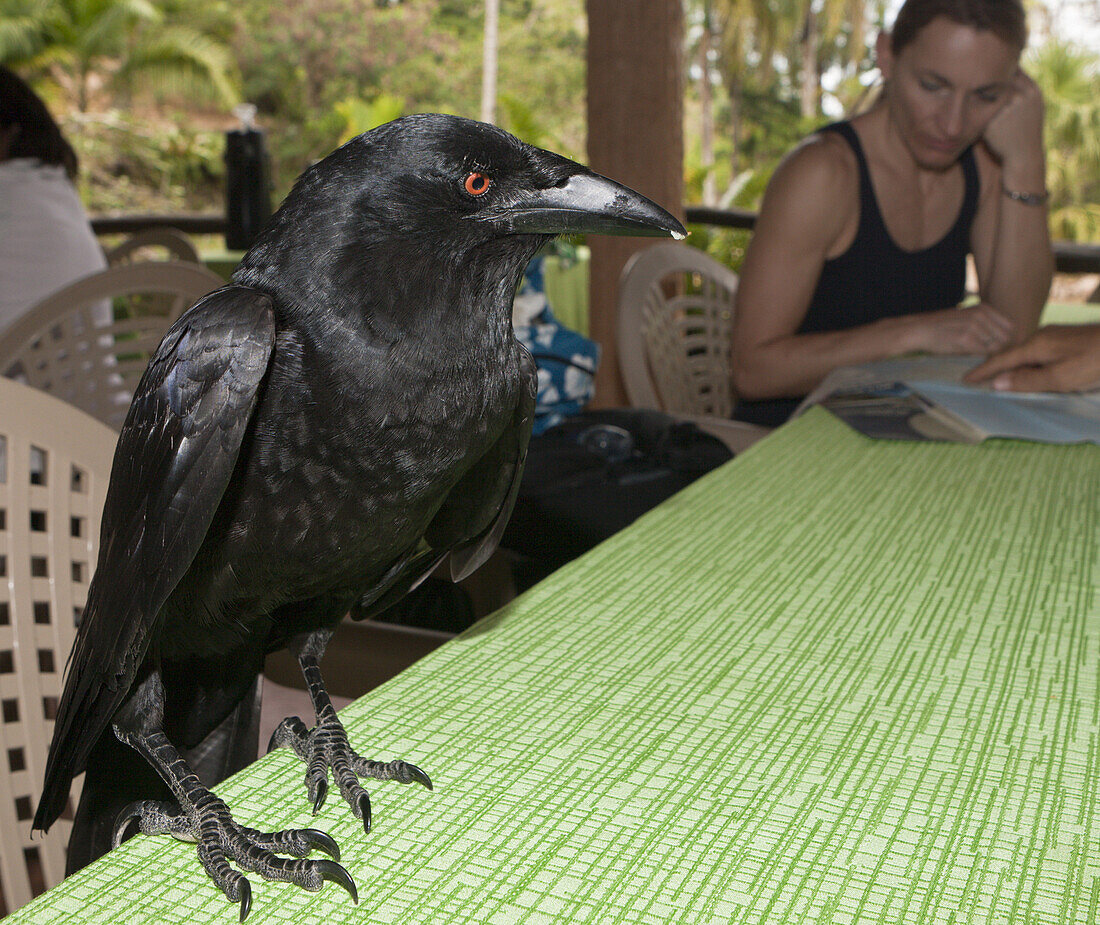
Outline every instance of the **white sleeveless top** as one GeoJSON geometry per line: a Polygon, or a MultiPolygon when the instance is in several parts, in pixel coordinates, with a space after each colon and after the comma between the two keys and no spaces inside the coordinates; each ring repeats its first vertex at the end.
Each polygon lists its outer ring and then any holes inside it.
{"type": "Polygon", "coordinates": [[[34,159],[18,158],[0,162],[0,331],[43,298],[75,280],[105,268],[106,262],[77,193],[62,167],[44,165],[34,159]]]}

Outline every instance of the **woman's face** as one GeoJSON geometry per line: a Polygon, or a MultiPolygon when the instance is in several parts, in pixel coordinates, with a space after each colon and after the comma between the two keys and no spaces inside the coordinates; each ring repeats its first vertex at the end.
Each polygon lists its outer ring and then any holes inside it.
{"type": "Polygon", "coordinates": [[[890,48],[888,36],[880,35],[877,48],[879,66],[886,81],[886,97],[893,123],[919,167],[943,171],[953,165],[965,149],[980,138],[989,122],[1007,100],[1018,64],[1018,52],[992,32],[961,25],[943,16],[933,19],[895,56],[890,48]]]}

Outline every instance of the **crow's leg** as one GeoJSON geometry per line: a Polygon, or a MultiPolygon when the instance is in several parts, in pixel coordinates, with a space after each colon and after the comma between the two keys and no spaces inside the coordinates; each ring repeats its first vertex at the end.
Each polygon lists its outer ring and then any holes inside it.
{"type": "Polygon", "coordinates": [[[135,818],[145,834],[170,834],[183,840],[196,842],[198,855],[209,876],[231,901],[239,902],[241,922],[247,915],[251,905],[251,888],[248,879],[230,865],[231,860],[244,870],[256,873],[266,879],[290,882],[310,891],[320,890],[326,879],[341,884],[357,902],[355,883],[339,862],[339,847],[327,834],[311,829],[264,833],[236,824],[226,804],[202,784],[167,736],[155,725],[161,721],[157,702],[163,703],[158,676],[154,673],[141,685],[145,690],[116,716],[114,731],[119,740],[137,750],[157,771],[174,795],[177,804],[148,800],[131,804],[118,815],[113,843],[117,846],[135,818]],[[303,857],[316,847],[332,855],[333,860],[311,860],[303,857]],[[142,715],[141,705],[154,707],[151,715],[142,715]],[[277,853],[294,855],[293,859],[279,857],[277,853]]]}
{"type": "Polygon", "coordinates": [[[363,777],[409,783],[415,781],[432,790],[432,785],[428,775],[417,766],[401,760],[382,762],[365,759],[353,750],[324,685],[318,664],[333,630],[326,629],[295,639],[291,647],[297,656],[305,678],[316,716],[316,726],[310,730],[299,717],[288,717],[277,727],[271,738],[269,750],[279,747],[290,747],[307,763],[306,784],[315,815],[319,811],[327,796],[330,768],[343,796],[357,817],[362,819],[365,832],[370,832],[371,810],[369,794],[358,782],[363,777]]]}

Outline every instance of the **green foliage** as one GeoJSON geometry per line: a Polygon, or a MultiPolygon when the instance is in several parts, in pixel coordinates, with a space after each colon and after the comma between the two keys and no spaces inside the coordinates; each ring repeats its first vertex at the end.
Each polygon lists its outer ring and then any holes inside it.
{"type": "Polygon", "coordinates": [[[404,115],[404,101],[397,97],[383,92],[369,103],[357,97],[350,97],[335,104],[336,111],[345,121],[345,128],[340,139],[341,144],[362,133],[394,120],[404,115]]]}
{"type": "Polygon", "coordinates": [[[0,63],[11,65],[30,63],[45,48],[51,19],[50,0],[0,0],[0,63]]]}
{"type": "MultiPolygon", "coordinates": [[[[291,5],[259,0],[0,0],[0,59],[30,78],[55,113],[87,112],[64,123],[88,172],[85,188],[92,211],[181,208],[211,210],[221,207],[222,153],[230,106],[241,98],[258,104],[274,168],[274,197],[279,200],[302,169],[344,140],[407,112],[442,111],[477,118],[480,110],[484,6],[475,0],[305,0],[291,5]]],[[[698,203],[711,188],[719,205],[755,209],[777,162],[798,140],[826,121],[822,104],[851,108],[868,93],[873,31],[882,26],[886,0],[814,0],[785,0],[686,0],[685,200],[698,203]],[[703,151],[701,127],[705,104],[715,130],[712,149],[703,151]],[[803,71],[813,68],[814,93],[807,95],[803,71]],[[704,72],[700,52],[706,43],[712,50],[704,72]],[[713,92],[700,93],[705,74],[713,92]]],[[[523,139],[582,161],[585,155],[585,0],[501,0],[496,121],[523,139]]],[[[1100,73],[1096,56],[1065,45],[1044,47],[1027,62],[1047,98],[1048,183],[1052,193],[1052,230],[1058,238],[1100,239],[1100,73]]],[[[691,242],[738,266],[746,232],[696,228],[691,242]]]]}
{"type": "MultiPolygon", "coordinates": [[[[820,74],[831,68],[843,77],[833,81],[833,96],[842,98],[863,88],[859,78],[873,65],[864,39],[866,24],[882,3],[862,0],[825,0],[816,4],[811,18],[808,0],[686,0],[689,76],[685,115],[685,200],[702,203],[708,185],[717,197],[709,205],[758,209],[764,189],[780,159],[804,136],[829,120],[821,111],[820,74]],[[802,73],[809,49],[813,51],[815,93],[810,114],[804,115],[807,99],[802,73]],[[714,132],[713,151],[703,152],[701,127],[708,101],[714,132]],[[702,49],[709,46],[712,50],[704,68],[702,49]],[[710,94],[703,94],[701,82],[709,79],[710,94]]],[[[749,233],[727,229],[693,229],[692,244],[738,268],[749,233]]]]}
{"type": "Polygon", "coordinates": [[[556,147],[552,133],[545,120],[537,114],[534,107],[529,102],[508,94],[499,96],[498,103],[499,114],[497,119],[502,125],[506,125],[509,131],[530,144],[545,148],[556,147]]]}
{"type": "Polygon", "coordinates": [[[692,224],[687,226],[689,233],[688,243],[693,247],[700,249],[716,260],[729,266],[736,272],[740,270],[751,234],[748,230],[724,228],[708,225],[698,225],[692,224]]]}
{"type": "MultiPolygon", "coordinates": [[[[380,3],[375,0],[305,0],[293,6],[273,6],[266,0],[244,0],[238,9],[242,22],[232,46],[242,74],[244,97],[259,106],[276,165],[276,196],[281,196],[304,167],[345,139],[380,122],[386,114],[439,111],[477,118],[480,110],[483,24],[482,7],[464,0],[407,0],[397,3],[380,3]]],[[[498,123],[522,137],[578,157],[584,151],[584,0],[505,0],[501,8],[498,123]]]]}
{"type": "Polygon", "coordinates": [[[148,0],[0,0],[0,62],[34,75],[50,77],[71,93],[80,112],[88,111],[94,86],[103,81],[117,92],[129,93],[139,78],[148,85],[186,92],[194,99],[212,99],[230,106],[238,99],[231,59],[225,46],[214,37],[193,27],[187,8],[177,2],[171,7],[148,0]]]}
{"type": "Polygon", "coordinates": [[[220,200],[224,173],[224,139],[222,133],[190,128],[182,118],[177,125],[152,129],[140,120],[115,111],[100,117],[72,117],[62,120],[62,129],[75,143],[81,158],[81,193],[86,203],[94,204],[94,212],[206,211],[209,202],[220,200]]]}
{"type": "Polygon", "coordinates": [[[1042,90],[1046,104],[1045,127],[1045,142],[1047,150],[1047,184],[1051,195],[1050,212],[1053,237],[1074,240],[1100,240],[1100,97],[1096,94],[1100,83],[1100,56],[1066,43],[1050,41],[1030,56],[1025,65],[1042,90]]]}
{"type": "Polygon", "coordinates": [[[169,25],[144,36],[123,60],[116,74],[116,80],[125,82],[131,92],[139,81],[152,81],[157,89],[166,95],[196,99],[209,99],[228,107],[240,99],[233,75],[234,67],[229,49],[222,43],[187,26],[169,25]]]}

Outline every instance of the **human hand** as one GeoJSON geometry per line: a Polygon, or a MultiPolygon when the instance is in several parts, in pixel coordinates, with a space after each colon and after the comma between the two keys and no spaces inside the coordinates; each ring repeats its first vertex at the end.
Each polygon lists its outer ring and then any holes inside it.
{"type": "Polygon", "coordinates": [[[966,374],[963,381],[974,383],[989,381],[994,389],[1017,391],[1081,391],[1100,387],[1100,324],[1086,325],[1054,325],[1043,327],[1024,343],[989,359],[966,374]]]}
{"type": "Polygon", "coordinates": [[[1041,92],[1037,84],[1021,69],[1017,69],[1010,85],[1005,103],[987,125],[983,137],[985,144],[1007,172],[1014,169],[1031,170],[1042,167],[1044,159],[1042,141],[1044,106],[1041,92]]]}
{"type": "Polygon", "coordinates": [[[1006,347],[1012,340],[1016,327],[1013,321],[986,303],[981,303],[963,308],[953,308],[909,316],[915,328],[910,349],[935,354],[992,354],[1006,347]]]}

